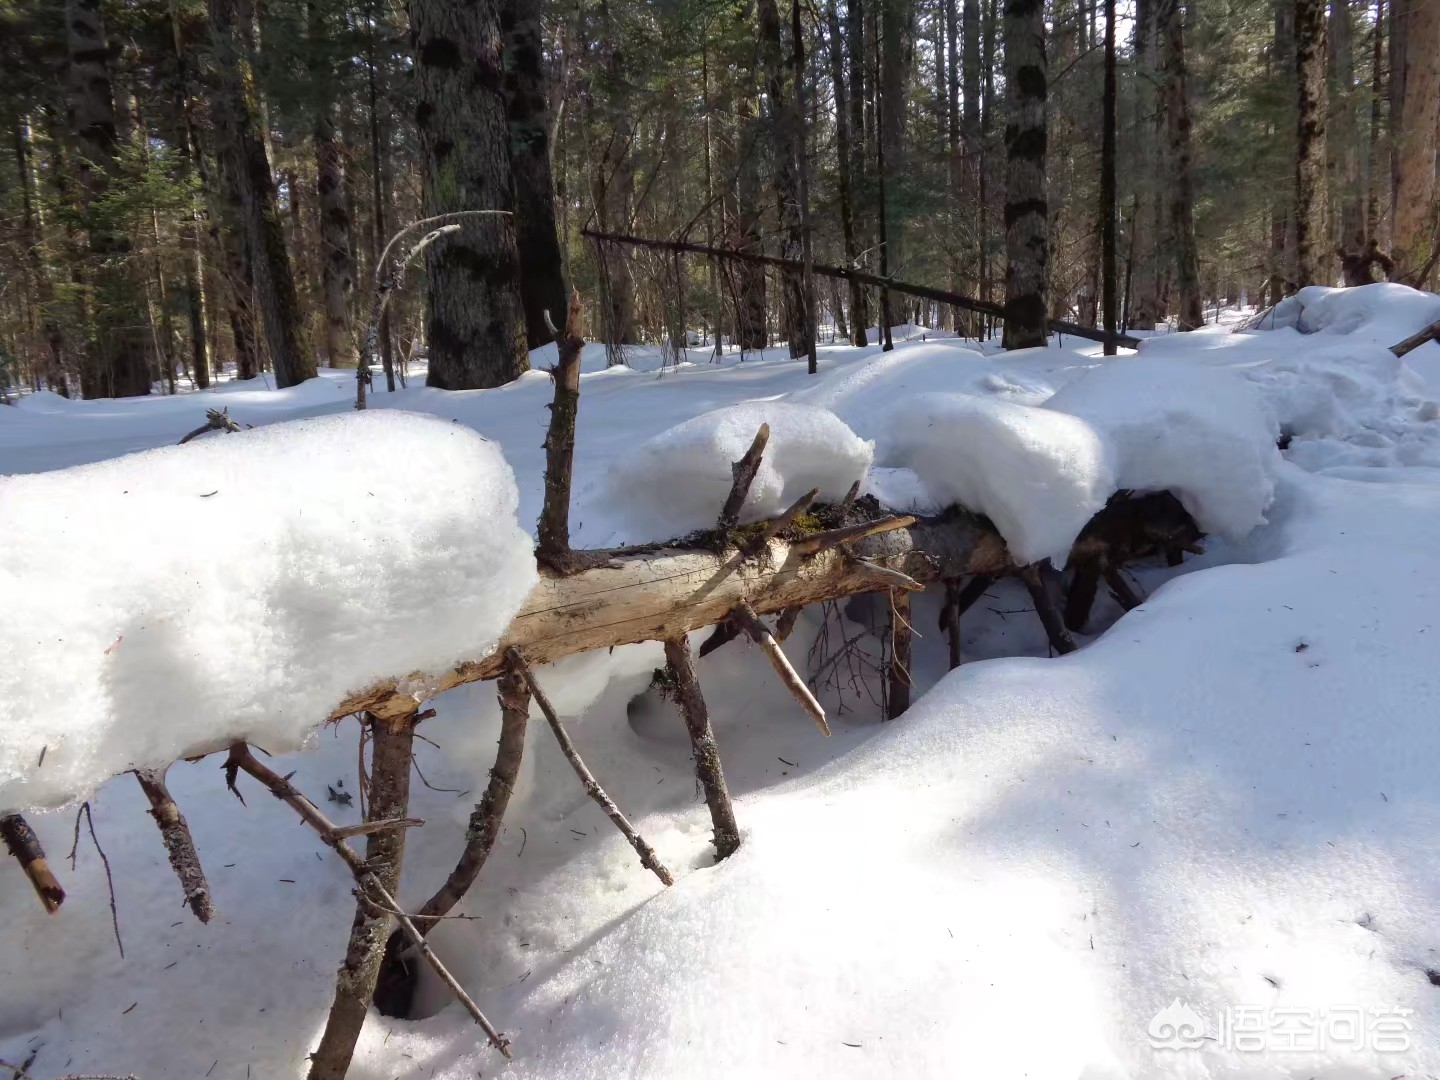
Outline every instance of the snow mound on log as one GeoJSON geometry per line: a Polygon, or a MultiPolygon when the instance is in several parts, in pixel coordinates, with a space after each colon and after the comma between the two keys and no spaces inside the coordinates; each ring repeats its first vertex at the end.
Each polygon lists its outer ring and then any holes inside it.
{"type": "Polygon", "coordinates": [[[1116,488],[1109,447],[1085,420],[1065,413],[964,394],[933,393],[906,399],[893,408],[878,451],[881,464],[912,469],[938,506],[956,504],[989,517],[1004,538],[1012,556],[1023,564],[1049,558],[1063,565],[1079,532],[1116,488]]]}
{"type": "Polygon", "coordinates": [[[1140,492],[1169,491],[1177,496],[1202,530],[1237,540],[1264,521],[1264,512],[1274,498],[1274,474],[1281,458],[1276,447],[1277,426],[1254,387],[1227,371],[1181,363],[1159,363],[1146,359],[1114,359],[1061,389],[1047,403],[1045,408],[1083,419],[1108,445],[1116,487],[1140,492]]]}
{"type": "Polygon", "coordinates": [[[50,473],[0,478],[0,747],[0,811],[58,804],[87,794],[110,776],[247,738],[274,752],[296,747],[344,696],[382,677],[441,670],[492,650],[537,578],[529,539],[516,522],[517,490],[499,448],[468,428],[413,414],[386,411],[293,422],[50,473]]]}
{"type": "Polygon", "coordinates": [[[840,500],[854,482],[864,477],[873,457],[873,443],[860,438],[829,409],[769,401],[744,403],[700,414],[645,441],[610,470],[598,505],[592,502],[591,512],[613,518],[617,524],[607,543],[634,542],[679,536],[714,524],[732,486],[731,465],[746,453],[761,425],[769,423],[771,436],[740,516],[741,523],[775,516],[811,488],[820,487],[822,500],[840,500]]]}
{"type": "Polygon", "coordinates": [[[1440,296],[1396,283],[1385,282],[1351,288],[1309,286],[1284,299],[1255,328],[1259,330],[1293,328],[1304,334],[1350,335],[1365,338],[1388,348],[1440,319],[1440,296]]]}

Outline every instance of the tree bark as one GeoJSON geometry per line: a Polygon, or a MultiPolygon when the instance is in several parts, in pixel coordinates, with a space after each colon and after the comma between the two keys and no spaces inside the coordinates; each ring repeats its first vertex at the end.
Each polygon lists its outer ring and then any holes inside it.
{"type": "Polygon", "coordinates": [[[293,386],[316,375],[315,359],[303,343],[301,314],[266,148],[247,35],[241,24],[238,0],[207,0],[215,59],[215,82],[210,109],[215,121],[218,155],[229,186],[238,197],[239,222],[244,236],[247,261],[277,387],[293,386]]]}
{"type": "Polygon", "coordinates": [[[1295,220],[1297,284],[1302,287],[1322,281],[1327,255],[1325,219],[1325,191],[1326,37],[1324,0],[1295,0],[1295,33],[1298,86],[1297,136],[1295,174],[1295,220]]]}
{"type": "Polygon", "coordinates": [[[1353,17],[1349,0],[1329,0],[1328,56],[1330,105],[1327,136],[1330,204],[1335,215],[1328,236],[1332,242],[1348,251],[1361,251],[1365,241],[1364,194],[1360,165],[1361,155],[1355,82],[1353,17]]]}
{"type": "Polygon", "coordinates": [[[1180,0],[1162,0],[1163,19],[1166,121],[1170,169],[1169,196],[1169,225],[1174,256],[1178,302],[1177,329],[1184,331],[1197,329],[1204,324],[1203,303],[1200,287],[1198,254],[1194,230],[1194,188],[1192,171],[1191,132],[1184,39],[1184,8],[1180,0]]]}
{"type": "Polygon", "coordinates": [[[704,793],[712,821],[713,838],[717,862],[734,853],[740,847],[740,834],[721,764],[718,746],[712,728],[707,707],[701,692],[688,641],[684,636],[665,641],[664,646],[671,691],[684,721],[689,736],[698,780],[704,793]]]}
{"type": "Polygon", "coordinates": [[[39,310],[38,321],[49,354],[45,366],[45,381],[51,390],[64,397],[69,397],[65,368],[65,338],[54,310],[54,289],[46,254],[48,250],[36,193],[35,175],[31,163],[30,147],[32,135],[28,118],[22,115],[16,118],[13,131],[15,158],[22,199],[21,240],[26,252],[26,262],[34,291],[34,303],[39,310]]]}
{"type": "Polygon", "coordinates": [[[336,130],[333,91],[336,73],[325,52],[332,32],[324,4],[310,3],[310,46],[315,57],[310,67],[311,81],[318,95],[314,105],[313,145],[316,163],[316,193],[319,210],[320,286],[323,303],[325,351],[328,367],[348,368],[356,365],[356,346],[350,323],[349,297],[356,283],[352,239],[352,220],[345,194],[345,163],[336,130]]]}
{"type": "Polygon", "coordinates": [[[78,155],[76,163],[83,219],[94,264],[93,334],[81,370],[81,387],[84,398],[140,396],[150,393],[151,381],[141,320],[134,298],[141,293],[128,266],[131,241],[99,212],[100,201],[107,194],[119,147],[107,42],[99,0],[65,0],[65,20],[68,57],[66,100],[69,125],[78,155]]]}
{"type": "MultiPolygon", "coordinates": [[[[503,88],[502,40],[496,0],[480,0],[463,6],[443,0],[411,0],[410,22],[415,61],[416,121],[420,134],[424,215],[431,216],[459,210],[510,211],[514,201],[503,88]]],[[[519,263],[513,218],[508,214],[466,218],[459,233],[426,249],[428,300],[427,341],[430,352],[427,385],[456,390],[500,386],[529,370],[523,315],[518,287],[519,263]]]]}
{"type": "Polygon", "coordinates": [[[1046,173],[1048,77],[1043,0],[1006,0],[1004,25],[1007,96],[1006,150],[1007,154],[1005,314],[1003,345],[1007,350],[1046,345],[1047,339],[1047,301],[1050,239],[1046,173]]]}
{"type": "MultiPolygon", "coordinates": [[[[748,97],[743,94],[736,107],[741,131],[741,144],[735,220],[738,233],[735,244],[739,250],[759,254],[764,250],[760,226],[762,207],[761,182],[758,157],[759,125],[748,97]]],[[[767,290],[763,266],[748,264],[737,269],[736,322],[736,343],[741,350],[762,350],[769,344],[766,322],[767,290]]]]}
{"type": "MultiPolygon", "coordinates": [[[[859,254],[853,212],[853,189],[851,175],[854,161],[851,141],[850,110],[844,76],[844,62],[842,52],[842,38],[836,0],[826,0],[826,15],[829,40],[829,55],[834,98],[836,137],[836,165],[843,241],[846,263],[854,267],[859,254]]],[[[850,335],[852,344],[860,348],[867,345],[864,288],[855,282],[849,282],[850,335]]]]}
{"type": "Polygon", "coordinates": [[[1115,0],[1104,0],[1105,14],[1105,43],[1103,89],[1103,121],[1100,190],[1101,278],[1103,325],[1108,339],[1104,345],[1104,355],[1116,356],[1117,350],[1112,337],[1117,331],[1116,186],[1117,87],[1116,80],[1115,0]]]}
{"type": "Polygon", "coordinates": [[[555,191],[550,158],[550,118],[543,71],[541,0],[500,0],[500,18],[504,44],[505,97],[510,162],[515,188],[515,230],[520,269],[520,293],[525,319],[527,348],[536,349],[552,340],[545,323],[546,310],[558,325],[567,306],[561,250],[555,220],[555,191]]]}
{"type": "Polygon", "coordinates": [[[1403,12],[1405,20],[1399,36],[1403,39],[1403,81],[1399,124],[1394,130],[1395,162],[1395,198],[1392,255],[1396,260],[1399,278],[1422,288],[1426,284],[1417,277],[1434,252],[1440,235],[1437,231],[1437,131],[1440,127],[1440,0],[1400,0],[1394,5],[1397,13],[1403,12]]]}

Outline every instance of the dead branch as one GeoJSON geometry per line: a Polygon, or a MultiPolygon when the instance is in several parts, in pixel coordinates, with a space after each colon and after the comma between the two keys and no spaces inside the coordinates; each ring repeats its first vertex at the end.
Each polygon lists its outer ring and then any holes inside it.
{"type": "MultiPolygon", "coordinates": [[[[342,830],[333,825],[312,801],[254,757],[247,744],[237,743],[231,747],[226,764],[227,775],[232,776],[242,771],[258,781],[274,796],[293,808],[301,818],[344,862],[362,888],[372,890],[376,902],[370,905],[397,918],[402,928],[407,927],[414,931],[413,921],[402,910],[393,895],[393,888],[387,888],[378,875],[367,844],[367,858],[363,859],[340,835],[342,830]]],[[[491,1042],[504,1056],[509,1057],[509,1044],[496,1030],[431,949],[425,948],[420,953],[462,1003],[475,1021],[487,1034],[491,1042]]],[[[387,764],[385,779],[408,784],[408,768],[398,777],[391,775],[393,771],[387,764]]],[[[319,1050],[312,1057],[312,1077],[319,1062],[319,1050]]],[[[387,787],[387,798],[393,799],[394,792],[387,787]]],[[[338,1079],[343,1080],[343,1070],[338,1079]]]]}
{"type": "Polygon", "coordinates": [[[572,482],[576,422],[579,402],[581,355],[584,343],[582,310],[578,290],[572,290],[564,332],[555,331],[546,311],[547,322],[555,335],[558,353],[558,364],[551,372],[554,383],[554,394],[548,431],[543,445],[546,452],[544,503],[538,526],[537,561],[559,571],[571,550],[569,540],[569,508],[572,482]]]}
{"type": "Polygon", "coordinates": [[[814,554],[834,546],[897,529],[907,528],[916,523],[916,518],[910,515],[898,515],[841,527],[812,535],[797,542],[792,548],[801,555],[814,554]]]}
{"type": "Polygon", "coordinates": [[[751,445],[742,458],[732,464],[732,486],[717,522],[717,529],[722,534],[727,534],[736,527],[742,509],[760,465],[770,434],[769,424],[762,423],[751,445]]]}
{"type": "Polygon", "coordinates": [[[209,408],[206,412],[207,423],[193,430],[180,439],[177,445],[183,445],[195,438],[209,431],[216,430],[228,432],[238,432],[242,430],[239,424],[228,416],[228,407],[218,410],[209,408]]]}
{"type": "Polygon", "coordinates": [[[675,700],[686,726],[692,749],[697,779],[701,785],[712,820],[713,838],[717,861],[725,859],[740,847],[740,836],[707,707],[702,694],[687,638],[666,640],[664,648],[675,700]]]}
{"type": "Polygon", "coordinates": [[[1402,357],[1429,341],[1440,339],[1440,320],[1433,323],[1401,342],[1391,347],[1390,351],[1397,357],[1402,357]]]}
{"type": "Polygon", "coordinates": [[[506,651],[506,659],[513,671],[522,677],[543,713],[562,751],[591,799],[596,802],[638,853],[642,865],[649,869],[667,886],[673,885],[674,879],[666,867],[659,861],[650,845],[639,834],[596,780],[580,756],[547,696],[537,682],[531,669],[517,649],[511,648],[506,651]]]}
{"type": "Polygon", "coordinates": [[[18,862],[48,915],[56,912],[63,903],[66,895],[50,868],[43,848],[33,830],[23,816],[16,813],[0,817],[0,835],[10,853],[18,862]]]}
{"type": "Polygon", "coordinates": [[[165,784],[165,770],[136,770],[135,775],[151,807],[150,812],[159,827],[171,866],[182,886],[186,903],[201,923],[209,923],[213,913],[210,890],[187,823],[165,784]]]}
{"type": "Polygon", "coordinates": [[[1107,569],[1104,576],[1106,581],[1110,586],[1116,599],[1127,612],[1139,606],[1143,601],[1135,593],[1118,568],[1112,567],[1107,569]]]}
{"type": "Polygon", "coordinates": [[[335,839],[346,839],[367,836],[373,833],[396,829],[404,829],[422,827],[425,823],[423,819],[409,818],[401,818],[379,821],[362,822],[354,825],[334,827],[333,831],[335,839]]]}
{"type": "Polygon", "coordinates": [[[1064,655],[1075,651],[1077,646],[1060,616],[1052,590],[1054,571],[1047,559],[1040,563],[1032,564],[1022,569],[1021,576],[1031,597],[1038,615],[1045,629],[1051,645],[1057,654],[1064,655]]]}
{"type": "Polygon", "coordinates": [[[827,736],[831,734],[823,708],[791,664],[773,635],[760,619],[749,603],[742,601],[730,616],[736,620],[755,643],[759,645],[783,683],[800,704],[802,708],[815,722],[820,731],[827,736]]]}
{"type": "Polygon", "coordinates": [[[960,591],[958,583],[953,580],[947,580],[945,584],[945,595],[942,605],[939,620],[940,628],[947,638],[948,650],[948,670],[953,670],[962,664],[958,603],[960,591]]]}

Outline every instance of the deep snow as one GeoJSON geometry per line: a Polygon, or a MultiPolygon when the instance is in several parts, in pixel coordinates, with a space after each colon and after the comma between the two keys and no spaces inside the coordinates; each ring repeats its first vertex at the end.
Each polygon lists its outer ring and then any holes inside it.
{"type": "MultiPolygon", "coordinates": [[[[438,986],[423,987],[423,1021],[370,1020],[352,1074],[360,1080],[433,1077],[1031,1076],[1036,1077],[1396,1077],[1440,1072],[1440,1010],[1428,970],[1440,968],[1436,602],[1440,583],[1439,465],[1427,401],[1440,396],[1440,345],[1387,365],[1378,353],[1418,328],[1432,297],[1325,294],[1337,330],[1169,335],[1141,349],[1157,370],[1220,367],[1252,386],[1293,439],[1263,525],[1176,570],[1137,568],[1148,602],[1122,619],[1107,600],[1082,651],[1054,661],[1021,589],[1002,582],[963,620],[965,666],[947,676],[934,596],[918,600],[915,676],[928,690],[901,720],[881,726],[869,697],[845,678],[820,680],[835,736],[822,741],[750,648],[729,644],[700,664],[746,843],[737,856],[713,868],[682,725],[647,686],[659,649],[647,644],[542,669],[588,762],[681,880],[664,891],[578,787],[542,725],[534,723],[506,830],[465,910],[481,918],[437,929],[436,945],[516,1045],[516,1061],[505,1066],[438,986]],[[1175,1000],[1202,1017],[1207,1037],[1198,1049],[1152,1049],[1152,1020],[1175,1000]],[[1334,1036],[1348,1009],[1399,1008],[1408,1015],[1366,1014],[1355,1046],[1289,1049],[1281,1023],[1334,1036]],[[1218,1021],[1256,1016],[1268,1026],[1262,1051],[1226,1034],[1218,1021]]],[[[179,1078],[300,1077],[328,1005],[352,907],[347,876],[283,807],[249,784],[245,808],[228,796],[212,760],[171,769],[171,787],[191,821],[220,915],[208,928],[188,916],[137,787],[122,776],[99,789],[95,823],[115,875],[126,960],[116,954],[100,861],[85,841],[69,871],[70,812],[33,815],[71,898],[48,919],[9,860],[0,869],[0,1060],[33,1062],[35,1080],[81,1070],[179,1078]]],[[[720,405],[779,400],[831,407],[862,439],[878,438],[884,410],[915,390],[961,392],[1035,407],[1103,362],[1089,353],[1054,349],[989,358],[948,339],[878,350],[824,349],[818,379],[786,360],[684,365],[678,371],[597,370],[583,377],[576,479],[589,498],[641,441],[720,405]]],[[[253,424],[347,409],[350,383],[338,374],[283,393],[227,388],[204,397],[85,403],[30,398],[0,412],[0,471],[30,472],[173,442],[219,401],[253,424]]],[[[521,523],[538,514],[548,379],[537,372],[500,391],[449,395],[416,387],[372,402],[452,418],[497,441],[517,477],[521,523]]],[[[434,788],[476,791],[490,766],[499,721],[492,688],[480,684],[442,695],[416,762],[434,788]]],[[[421,903],[455,859],[473,796],[418,786],[401,903],[421,903]]],[[[355,779],[355,727],[343,725],[279,764],[311,796],[355,779]]],[[[875,612],[863,602],[829,614],[821,654],[875,612]]],[[[801,666],[822,622],[810,611],[788,645],[801,666]]],[[[430,463],[407,458],[382,469],[425,483],[430,463]]],[[[615,524],[600,517],[580,524],[578,540],[597,543],[615,524]]],[[[344,822],[357,810],[324,804],[344,822]]]]}

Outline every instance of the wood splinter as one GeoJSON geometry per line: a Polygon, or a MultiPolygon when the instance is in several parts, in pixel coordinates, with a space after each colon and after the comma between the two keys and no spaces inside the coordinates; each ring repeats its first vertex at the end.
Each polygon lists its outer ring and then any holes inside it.
{"type": "Polygon", "coordinates": [[[17,860],[47,913],[52,915],[61,907],[66,895],[50,868],[43,848],[33,830],[20,814],[0,815],[0,835],[11,855],[17,860]]]}
{"type": "Polygon", "coordinates": [[[158,825],[170,864],[182,886],[186,904],[202,924],[209,922],[213,914],[210,889],[186,820],[165,784],[165,769],[139,769],[134,773],[150,805],[150,813],[158,825]]]}
{"type": "Polygon", "coordinates": [[[785,655],[780,645],[749,603],[743,601],[731,612],[731,618],[736,620],[755,643],[759,645],[783,682],[805,711],[815,722],[819,730],[827,737],[831,734],[823,708],[785,655]]]}
{"type": "MultiPolygon", "coordinates": [[[[339,830],[312,801],[254,757],[246,743],[232,745],[226,764],[227,777],[242,771],[259,781],[274,796],[292,807],[306,824],[340,857],[355,878],[362,891],[372,893],[371,905],[398,921],[402,930],[418,948],[422,956],[486,1034],[491,1044],[507,1059],[511,1057],[508,1040],[501,1035],[421,936],[412,921],[367,863],[344,839],[337,836],[339,830]]],[[[341,1068],[341,1076],[348,1065],[348,1058],[341,1068]]],[[[318,1061],[320,1050],[311,1058],[318,1061]]]]}
{"type": "Polygon", "coordinates": [[[643,866],[650,870],[667,886],[675,884],[670,872],[659,860],[650,844],[639,834],[598,782],[580,756],[553,706],[518,649],[512,647],[505,652],[511,670],[523,678],[532,696],[544,715],[561,749],[589,796],[605,813],[635,849],[643,866]]]}

